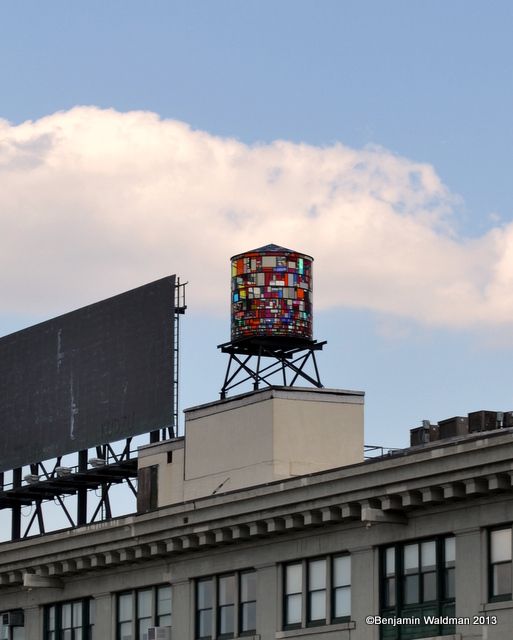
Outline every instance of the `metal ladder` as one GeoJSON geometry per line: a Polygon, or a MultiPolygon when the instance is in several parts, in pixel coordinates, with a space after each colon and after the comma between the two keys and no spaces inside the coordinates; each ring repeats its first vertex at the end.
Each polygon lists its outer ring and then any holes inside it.
{"type": "Polygon", "coordinates": [[[174,324],[173,353],[173,367],[174,371],[173,380],[173,417],[172,430],[175,437],[180,435],[179,414],[179,354],[180,332],[180,316],[184,314],[186,309],[185,298],[185,289],[187,282],[182,284],[178,276],[175,286],[174,324]]]}

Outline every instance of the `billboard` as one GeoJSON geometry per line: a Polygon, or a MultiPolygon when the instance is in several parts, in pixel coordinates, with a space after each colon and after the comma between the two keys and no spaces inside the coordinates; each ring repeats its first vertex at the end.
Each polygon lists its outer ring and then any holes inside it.
{"type": "Polygon", "coordinates": [[[175,276],[169,276],[154,282],[0,338],[0,472],[31,463],[169,426],[173,419],[174,331],[175,276]]]}

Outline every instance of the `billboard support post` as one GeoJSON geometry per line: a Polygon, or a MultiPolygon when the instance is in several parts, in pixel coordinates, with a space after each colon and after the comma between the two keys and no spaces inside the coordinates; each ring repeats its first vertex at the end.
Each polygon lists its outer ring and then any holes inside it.
{"type": "MultiPolygon", "coordinates": [[[[11,535],[13,540],[18,540],[21,536],[21,504],[17,504],[12,506],[12,520],[11,535]]],[[[17,468],[13,470],[13,489],[21,487],[22,481],[22,468],[17,468]]]]}
{"type": "MultiPolygon", "coordinates": [[[[87,486],[83,486],[78,489],[77,496],[77,516],[76,521],[78,527],[87,523],[87,486]]],[[[78,456],[79,463],[78,468],[79,473],[83,473],[87,471],[88,459],[88,450],[80,450],[78,456]]]]}

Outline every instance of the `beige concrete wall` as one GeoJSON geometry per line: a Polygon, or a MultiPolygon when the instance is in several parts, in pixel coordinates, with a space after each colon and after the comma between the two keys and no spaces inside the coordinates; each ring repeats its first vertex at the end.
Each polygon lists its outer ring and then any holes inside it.
{"type": "Polygon", "coordinates": [[[364,434],[363,413],[363,404],[353,404],[338,402],[318,402],[311,400],[300,400],[276,398],[273,402],[273,455],[275,479],[306,474],[318,471],[347,465],[363,461],[363,438],[364,434]]]}
{"type": "Polygon", "coordinates": [[[184,446],[184,440],[178,441],[156,443],[153,445],[149,445],[139,450],[138,467],[143,468],[154,466],[158,466],[158,507],[184,502],[184,463],[185,459],[184,446]],[[172,462],[168,462],[168,453],[172,451],[172,462]]]}
{"type": "Polygon", "coordinates": [[[320,390],[270,389],[186,411],[186,434],[184,500],[189,500],[210,495],[215,491],[229,491],[363,461],[363,395],[358,393],[320,390]]]}
{"type": "Polygon", "coordinates": [[[158,466],[158,507],[208,496],[215,492],[224,492],[356,463],[363,461],[363,395],[354,393],[322,390],[270,389],[202,406],[186,411],[186,440],[157,443],[140,448],[139,468],[158,466]],[[172,451],[172,462],[167,461],[172,451]]]}
{"type": "Polygon", "coordinates": [[[185,500],[209,495],[224,481],[223,491],[269,482],[273,477],[273,441],[272,437],[273,411],[272,402],[254,402],[243,406],[233,405],[221,405],[197,417],[191,416],[186,423],[185,500]]]}
{"type": "Polygon", "coordinates": [[[171,504],[176,504],[184,501],[184,467],[185,457],[184,448],[173,450],[173,462],[159,465],[158,480],[159,489],[158,500],[159,507],[171,504]]]}

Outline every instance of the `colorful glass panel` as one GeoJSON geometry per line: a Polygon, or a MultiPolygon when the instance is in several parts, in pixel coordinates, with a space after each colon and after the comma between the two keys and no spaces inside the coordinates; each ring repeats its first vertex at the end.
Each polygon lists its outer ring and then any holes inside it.
{"type": "Polygon", "coordinates": [[[312,257],[278,247],[273,247],[272,251],[265,248],[236,256],[232,260],[232,297],[231,336],[233,340],[262,336],[285,337],[312,340],[312,257]]]}

